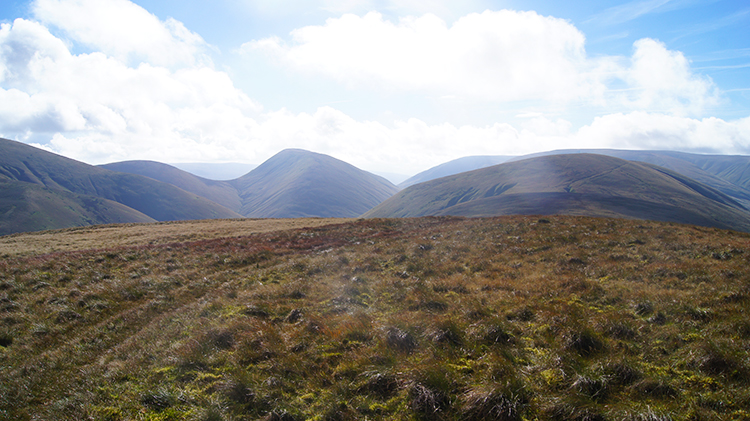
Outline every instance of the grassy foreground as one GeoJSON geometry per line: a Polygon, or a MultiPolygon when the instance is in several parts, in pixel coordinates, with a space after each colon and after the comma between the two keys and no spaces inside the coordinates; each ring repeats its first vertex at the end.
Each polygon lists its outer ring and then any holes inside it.
{"type": "Polygon", "coordinates": [[[503,217],[484,219],[436,218],[355,221],[348,223],[227,238],[23,256],[6,254],[0,262],[0,419],[193,420],[413,419],[458,420],[735,420],[750,419],[750,234],[662,223],[570,217],[503,217]]]}

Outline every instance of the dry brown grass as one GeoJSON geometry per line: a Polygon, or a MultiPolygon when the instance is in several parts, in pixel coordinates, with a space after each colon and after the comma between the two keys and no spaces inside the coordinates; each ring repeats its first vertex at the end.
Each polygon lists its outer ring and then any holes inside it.
{"type": "Polygon", "coordinates": [[[750,418],[750,270],[750,234],[672,224],[573,217],[506,217],[485,219],[435,218],[354,221],[350,223],[205,240],[113,248],[0,258],[0,419],[119,420],[345,420],[349,419],[448,420],[741,420],[750,418]]]}
{"type": "Polygon", "coordinates": [[[114,224],[17,234],[0,237],[0,256],[17,256],[42,254],[143,245],[152,245],[176,243],[242,236],[251,234],[301,228],[310,228],[353,221],[345,218],[299,218],[297,219],[240,219],[177,221],[141,224],[114,224]]]}

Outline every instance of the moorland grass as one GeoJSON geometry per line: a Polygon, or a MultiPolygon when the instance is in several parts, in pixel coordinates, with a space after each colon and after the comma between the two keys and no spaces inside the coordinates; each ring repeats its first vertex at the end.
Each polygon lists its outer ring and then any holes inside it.
{"type": "Polygon", "coordinates": [[[505,217],[488,219],[428,218],[396,220],[362,220],[344,224],[183,243],[159,244],[5,258],[0,263],[0,419],[193,420],[334,420],[357,419],[455,420],[738,420],[750,417],[750,322],[746,319],[750,303],[750,235],[735,232],[665,223],[571,217],[505,217]]]}

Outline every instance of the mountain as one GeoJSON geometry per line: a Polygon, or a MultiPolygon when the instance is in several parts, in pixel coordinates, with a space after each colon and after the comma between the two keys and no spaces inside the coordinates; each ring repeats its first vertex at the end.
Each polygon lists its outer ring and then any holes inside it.
{"type": "Polygon", "coordinates": [[[649,164],[628,161],[608,156],[591,154],[564,154],[538,157],[498,165],[442,178],[415,185],[403,190],[362,216],[367,217],[412,217],[430,215],[486,216],[517,214],[561,214],[657,220],[750,231],[750,212],[728,195],[671,170],[649,164]]]}
{"type": "Polygon", "coordinates": [[[174,185],[184,190],[221,204],[248,217],[353,217],[365,212],[395,193],[396,187],[383,178],[364,171],[329,156],[301,150],[284,150],[239,179],[227,181],[217,181],[201,178],[169,165],[151,161],[128,161],[102,165],[101,168],[145,176],[174,185]]]}
{"type": "Polygon", "coordinates": [[[514,160],[527,159],[532,157],[565,154],[590,153],[610,156],[628,160],[648,163],[660,166],[677,172],[716,189],[732,197],[744,206],[750,208],[750,157],[744,156],[706,155],[669,151],[644,151],[626,150],[594,149],[588,150],[581,149],[577,150],[560,150],[540,153],[514,158],[514,160]]]}
{"type": "Polygon", "coordinates": [[[1,195],[5,198],[0,206],[5,209],[14,209],[11,214],[3,214],[5,222],[13,218],[12,213],[22,211],[18,204],[25,197],[36,197],[28,205],[43,203],[36,211],[41,213],[26,224],[12,225],[7,233],[52,228],[61,228],[90,224],[72,222],[76,217],[62,217],[76,209],[84,210],[78,220],[93,223],[158,221],[241,217],[238,213],[209,200],[171,185],[144,176],[116,172],[86,164],[17,142],[0,138],[0,180],[5,181],[1,195]],[[110,202],[116,202],[130,209],[114,205],[110,202]],[[31,221],[48,221],[43,223],[31,221]]]}
{"type": "Polygon", "coordinates": [[[399,184],[398,187],[403,189],[415,184],[439,178],[473,170],[487,167],[499,164],[507,161],[514,157],[508,156],[470,156],[456,159],[426,170],[415,175],[399,184]]]}
{"type": "Polygon", "coordinates": [[[280,152],[243,177],[231,182],[239,192],[242,203],[240,213],[248,217],[279,218],[308,217],[357,217],[397,192],[397,188],[382,177],[376,176],[330,156],[297,149],[288,149],[280,152]]]}
{"type": "Polygon", "coordinates": [[[678,153],[673,153],[682,159],[691,162],[702,169],[732,183],[750,190],[750,156],[744,156],[703,155],[678,153]]]}
{"type": "Polygon", "coordinates": [[[224,206],[236,212],[241,208],[241,202],[237,190],[228,182],[211,180],[199,177],[170,165],[152,161],[126,161],[101,165],[99,167],[114,171],[145,176],[162,182],[170,184],[224,206]]]}
{"type": "Polygon", "coordinates": [[[242,177],[229,181],[217,181],[199,177],[170,165],[149,161],[128,161],[96,166],[89,165],[10,140],[0,139],[0,234],[105,223],[253,217],[281,218],[288,217],[355,217],[370,209],[395,193],[398,189],[386,180],[329,156],[300,150],[284,150],[242,177]]]}
{"type": "Polygon", "coordinates": [[[173,163],[172,166],[202,178],[210,180],[226,181],[238,178],[254,169],[258,165],[239,163],[173,163]]]}
{"type": "Polygon", "coordinates": [[[708,155],[666,151],[654,152],[649,153],[636,151],[631,153],[636,160],[646,161],[652,156],[663,157],[668,157],[675,161],[681,161],[690,164],[696,168],[743,189],[746,195],[742,199],[747,201],[750,194],[750,156],[708,155]]]}
{"type": "Polygon", "coordinates": [[[35,231],[67,227],[117,223],[142,222],[156,222],[153,218],[119,203],[98,197],[76,194],[66,191],[47,188],[36,184],[4,179],[0,179],[0,235],[4,235],[27,231],[35,231]]]}

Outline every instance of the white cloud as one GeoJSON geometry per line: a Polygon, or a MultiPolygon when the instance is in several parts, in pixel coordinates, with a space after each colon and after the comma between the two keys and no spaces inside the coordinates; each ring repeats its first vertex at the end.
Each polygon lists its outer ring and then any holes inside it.
{"type": "Polygon", "coordinates": [[[91,48],[123,61],[145,61],[155,65],[166,66],[193,64],[198,60],[209,60],[204,56],[197,54],[208,46],[199,35],[190,31],[180,22],[170,18],[163,22],[141,7],[127,0],[34,0],[31,7],[35,17],[45,24],[54,26],[63,30],[67,36],[91,48]]]}
{"type": "Polygon", "coordinates": [[[64,43],[50,34],[46,28],[38,24],[18,18],[13,24],[0,24],[0,82],[5,86],[20,86],[30,83],[29,78],[34,69],[30,67],[34,62],[38,64],[39,60],[35,60],[35,56],[45,57],[51,60],[63,59],[70,55],[64,43]]]}
{"type": "Polygon", "coordinates": [[[750,154],[750,117],[735,121],[726,121],[716,118],[697,119],[642,112],[609,115],[597,118],[591,124],[574,131],[569,122],[561,119],[551,120],[541,117],[534,117],[520,130],[508,124],[496,124],[482,127],[445,124],[429,125],[417,119],[398,121],[391,128],[376,122],[363,122],[357,121],[336,110],[325,107],[311,115],[282,112],[269,114],[267,119],[259,124],[259,139],[272,138],[274,144],[307,148],[339,157],[362,167],[384,171],[412,173],[459,157],[471,155],[518,155],[563,148],[664,149],[701,153],[727,153],[750,154]]]}
{"type": "Polygon", "coordinates": [[[465,0],[458,2],[451,0],[321,0],[323,9],[339,15],[347,13],[363,14],[375,10],[379,10],[397,16],[405,16],[422,15],[428,13],[433,14],[445,19],[450,19],[459,17],[474,10],[482,10],[491,7],[490,2],[483,0],[465,0]]]}
{"type": "Polygon", "coordinates": [[[677,150],[689,152],[708,153],[750,154],[750,117],[734,121],[726,121],[715,117],[696,119],[660,114],[640,112],[633,112],[628,114],[617,113],[596,118],[590,125],[582,127],[575,136],[575,140],[582,143],[598,143],[604,147],[623,149],[648,149],[677,150]]]}
{"type": "Polygon", "coordinates": [[[468,97],[492,101],[539,101],[526,108],[534,112],[517,112],[520,124],[497,123],[468,125],[432,124],[407,116],[386,123],[354,118],[332,107],[320,107],[311,112],[291,112],[285,109],[263,113],[260,106],[235,87],[227,73],[217,71],[202,59],[202,42],[177,22],[162,22],[126,0],[100,0],[114,9],[93,5],[91,11],[110,20],[112,10],[121,11],[155,37],[154,45],[123,33],[123,27],[98,24],[87,14],[87,0],[37,0],[35,12],[45,23],[61,27],[69,38],[101,51],[73,55],[65,41],[54,36],[43,24],[23,19],[0,26],[0,133],[40,144],[42,134],[52,140],[44,147],[91,164],[130,159],[151,159],[169,162],[240,161],[258,163],[284,148],[296,147],[326,153],[368,170],[411,174],[455,158],[470,155],[515,155],[561,148],[645,148],[750,153],[750,118],[737,121],[687,118],[715,102],[716,90],[711,81],[693,73],[685,56],[649,39],[636,42],[632,57],[586,58],[583,35],[570,23],[531,12],[489,12],[465,16],[449,26],[444,20],[430,14],[393,23],[376,13],[329,20],[326,25],[298,29],[290,46],[278,39],[264,39],[245,47],[266,49],[287,65],[327,75],[350,85],[435,93],[462,99],[468,97]],[[603,115],[577,131],[569,121],[550,115],[544,105],[549,100],[593,102],[623,111],[603,115]],[[64,20],[72,10],[83,15],[64,20]],[[613,89],[619,83],[627,89],[613,89]]]}
{"type": "Polygon", "coordinates": [[[484,127],[464,126],[458,127],[448,124],[429,125],[418,119],[397,121],[391,126],[372,121],[358,121],[343,113],[330,107],[321,107],[314,113],[291,113],[286,110],[268,113],[260,119],[249,141],[261,150],[263,156],[268,157],[284,148],[296,147],[329,154],[364,169],[409,174],[466,154],[494,154],[515,144],[519,134],[511,125],[499,123],[484,127]]]}
{"type": "Polygon", "coordinates": [[[491,2],[486,0],[465,0],[458,2],[451,0],[243,0],[254,12],[267,16],[293,15],[308,15],[316,12],[323,11],[338,16],[348,13],[363,14],[376,10],[391,15],[399,16],[420,15],[427,13],[435,14],[445,19],[457,18],[475,10],[482,10],[492,7],[491,2]]]}
{"type": "Polygon", "coordinates": [[[718,91],[710,79],[694,73],[683,53],[669,50],[663,43],[650,39],[641,39],[634,44],[634,52],[631,58],[610,56],[591,58],[586,56],[584,35],[570,23],[561,19],[541,16],[536,13],[503,10],[469,14],[449,25],[445,21],[431,14],[400,19],[398,23],[392,23],[375,11],[361,17],[350,14],[326,21],[325,25],[303,27],[293,31],[289,44],[276,36],[243,44],[243,51],[263,51],[281,63],[300,72],[320,74],[334,79],[352,88],[388,89],[399,91],[427,93],[441,97],[450,96],[495,102],[531,101],[595,105],[604,109],[646,110],[697,116],[718,102],[718,91]]]}
{"type": "Polygon", "coordinates": [[[663,149],[702,153],[750,153],[750,118],[734,121],[726,121],[716,118],[697,119],[660,114],[640,112],[612,114],[597,118],[589,125],[574,131],[570,123],[562,119],[551,120],[541,116],[532,117],[519,129],[509,124],[499,123],[481,127],[468,125],[456,126],[447,123],[431,125],[417,119],[396,121],[392,126],[370,121],[358,121],[331,107],[322,107],[312,114],[302,113],[294,114],[284,110],[265,114],[253,130],[248,142],[258,148],[260,156],[269,157],[283,148],[296,147],[329,154],[365,169],[396,173],[412,174],[455,158],[472,155],[519,155],[566,148],[663,149]]]}
{"type": "Polygon", "coordinates": [[[569,121],[562,119],[551,120],[544,116],[535,116],[523,123],[522,127],[526,133],[533,133],[534,135],[549,136],[566,136],[570,134],[572,125],[569,121]]]}
{"type": "Polygon", "coordinates": [[[430,13],[418,18],[403,18],[395,25],[375,11],[361,17],[349,14],[337,19],[329,19],[324,26],[310,26],[292,31],[293,45],[287,45],[278,38],[269,38],[245,44],[244,49],[261,49],[296,69],[319,73],[353,86],[370,86],[406,90],[436,91],[442,95],[455,94],[493,100],[509,101],[531,99],[567,99],[589,96],[589,91],[597,89],[596,84],[580,77],[581,68],[586,66],[583,34],[565,20],[541,16],[533,12],[503,11],[467,15],[448,27],[445,21],[430,13]]]}
{"type": "Polygon", "coordinates": [[[693,73],[687,60],[681,52],[668,50],[663,43],[650,39],[641,39],[634,44],[634,51],[630,67],[624,70],[622,77],[631,88],[630,94],[626,96],[626,102],[630,109],[645,110],[657,110],[682,115],[700,115],[702,111],[718,102],[718,91],[710,79],[693,73]]]}
{"type": "Polygon", "coordinates": [[[211,158],[220,156],[225,149],[222,145],[229,139],[235,141],[249,135],[249,129],[255,122],[252,117],[260,111],[260,107],[235,87],[227,74],[207,67],[193,66],[173,70],[144,63],[134,67],[101,53],[72,55],[64,44],[39,23],[18,19],[11,25],[7,24],[0,26],[0,65],[3,70],[0,82],[0,130],[6,133],[47,133],[55,138],[52,143],[62,153],[92,162],[99,162],[99,149],[110,150],[110,158],[149,157],[148,152],[158,152],[161,157],[172,155],[211,158]],[[95,147],[92,140],[104,141],[107,148],[95,147]],[[190,153],[185,145],[197,146],[190,153]],[[73,139],[82,143],[73,146],[73,139]]]}
{"type": "Polygon", "coordinates": [[[409,175],[456,158],[472,155],[520,155],[557,149],[599,148],[673,150],[701,153],[750,153],[750,118],[734,121],[725,121],[717,118],[697,119],[639,112],[603,116],[576,131],[570,131],[570,123],[560,119],[552,121],[536,116],[537,125],[525,126],[520,130],[510,124],[498,123],[482,127],[472,126],[455,126],[449,123],[430,125],[418,119],[398,120],[391,126],[371,121],[358,121],[331,107],[322,107],[314,113],[291,113],[285,110],[266,113],[242,127],[241,136],[228,138],[223,142],[204,142],[178,137],[147,141],[133,138],[100,136],[96,134],[74,137],[56,136],[52,143],[57,152],[89,161],[110,162],[135,156],[165,161],[242,161],[259,163],[285,148],[300,148],[330,155],[367,170],[405,174],[409,175]]]}
{"type": "Polygon", "coordinates": [[[50,80],[38,80],[39,73],[45,73],[51,62],[68,60],[71,56],[62,42],[53,36],[41,25],[18,18],[12,26],[8,24],[0,25],[0,82],[5,89],[0,88],[0,123],[5,130],[18,131],[29,129],[33,126],[47,131],[80,129],[82,125],[82,117],[73,103],[67,96],[49,92],[39,82],[46,85],[50,80]]]}
{"type": "MultiPolygon", "coordinates": [[[[59,153],[94,164],[129,159],[152,159],[171,162],[206,161],[241,161],[258,163],[284,148],[296,147],[329,154],[366,169],[410,174],[461,156],[488,154],[523,154],[564,147],[577,148],[599,147],[672,149],[744,153],[750,152],[750,119],[728,122],[715,118],[699,120],[671,115],[637,112],[607,115],[576,131],[567,120],[550,118],[539,112],[520,115],[524,120],[520,127],[499,123],[482,126],[471,125],[429,124],[415,118],[398,120],[391,125],[355,119],[332,107],[321,107],[312,113],[294,113],[284,110],[262,113],[257,105],[235,87],[227,74],[205,67],[187,67],[175,70],[144,64],[134,67],[100,53],[74,55],[41,24],[20,19],[0,27],[0,63],[3,69],[0,91],[0,130],[4,133],[48,133],[52,139],[48,146],[59,153]]],[[[681,60],[668,54],[667,59],[681,60]]]]}

